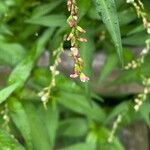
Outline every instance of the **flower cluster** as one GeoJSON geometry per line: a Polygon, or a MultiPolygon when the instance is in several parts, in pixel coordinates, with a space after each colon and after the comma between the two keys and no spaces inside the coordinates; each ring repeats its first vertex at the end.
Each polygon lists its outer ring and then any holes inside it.
{"type": "Polygon", "coordinates": [[[108,139],[108,142],[111,143],[113,139],[114,135],[115,134],[118,127],[121,121],[122,121],[122,116],[123,118],[122,114],[120,114],[116,117],[118,118],[114,121],[113,125],[112,130],[108,139]]]}
{"type": "Polygon", "coordinates": [[[2,124],[2,128],[5,128],[9,133],[10,131],[9,125],[10,119],[10,118],[8,114],[9,113],[8,110],[7,102],[4,106],[4,110],[2,110],[0,114],[4,116],[3,117],[4,123],[2,124]]]}
{"type": "Polygon", "coordinates": [[[146,40],[146,47],[144,48],[143,49],[140,54],[139,58],[138,58],[135,60],[133,60],[125,66],[125,68],[126,70],[131,69],[136,69],[136,68],[141,66],[144,62],[145,56],[149,53],[150,49],[150,39],[146,40]]]}
{"type": "Polygon", "coordinates": [[[43,103],[45,108],[47,108],[46,105],[49,100],[51,93],[52,88],[56,86],[56,77],[59,73],[59,70],[58,72],[57,67],[61,61],[60,56],[63,51],[63,43],[61,43],[59,47],[55,50],[53,52],[54,62],[52,66],[50,66],[51,76],[51,81],[49,86],[44,88],[38,95],[39,95],[40,98],[41,96],[41,100],[43,103]]]}
{"type": "Polygon", "coordinates": [[[133,0],[127,0],[127,3],[131,3],[134,7],[136,10],[137,14],[139,18],[142,18],[143,24],[143,25],[147,30],[149,34],[150,27],[150,24],[147,19],[147,15],[145,11],[143,3],[142,4],[141,0],[137,0],[137,2],[136,2],[133,0]]]}
{"type": "Polygon", "coordinates": [[[141,106],[146,99],[147,97],[147,95],[150,91],[150,78],[144,78],[143,82],[144,88],[144,89],[143,93],[138,94],[134,101],[135,101],[135,106],[134,107],[135,111],[138,111],[141,106]]]}
{"type": "MultiPolygon", "coordinates": [[[[141,106],[146,99],[147,97],[148,92],[149,94],[150,88],[150,78],[148,78],[148,79],[144,77],[143,83],[144,87],[144,89],[143,93],[138,94],[134,101],[135,101],[135,105],[134,107],[135,111],[138,111],[141,106]]],[[[136,60],[134,60],[126,66],[125,65],[125,69],[134,69],[141,66],[144,62],[145,56],[149,53],[150,49],[150,39],[147,39],[146,42],[146,46],[142,51],[140,54],[140,57],[136,60]]],[[[136,1],[138,2],[132,2],[132,3],[136,10],[138,17],[142,18],[143,24],[143,26],[147,29],[147,33],[150,34],[150,24],[147,19],[147,14],[145,12],[143,3],[139,0],[136,1]]]]}
{"type": "Polygon", "coordinates": [[[68,35],[66,40],[69,41],[71,41],[71,49],[70,47],[71,53],[72,58],[73,56],[74,62],[74,73],[70,75],[71,78],[75,78],[80,77],[80,80],[83,82],[85,82],[89,80],[89,76],[88,78],[83,72],[84,64],[82,58],[80,57],[79,50],[79,46],[78,42],[87,42],[87,39],[82,37],[80,37],[81,32],[82,33],[86,33],[86,31],[84,29],[77,25],[78,17],[78,9],[76,5],[76,1],[74,0],[68,0],[67,3],[69,13],[70,11],[70,15],[67,20],[67,21],[71,30],[70,34],[68,35]]]}
{"type": "MultiPolygon", "coordinates": [[[[143,26],[147,29],[147,33],[150,34],[150,24],[147,19],[147,14],[145,12],[143,3],[139,0],[136,2],[133,1],[135,0],[127,0],[127,3],[132,3],[134,7],[136,10],[138,17],[142,18],[143,24],[143,26]]],[[[142,51],[139,58],[137,60],[133,60],[133,61],[127,64],[127,66],[125,66],[126,71],[127,70],[130,69],[134,69],[141,66],[144,62],[144,60],[146,55],[150,50],[150,39],[147,39],[146,42],[146,46],[142,51]]]]}

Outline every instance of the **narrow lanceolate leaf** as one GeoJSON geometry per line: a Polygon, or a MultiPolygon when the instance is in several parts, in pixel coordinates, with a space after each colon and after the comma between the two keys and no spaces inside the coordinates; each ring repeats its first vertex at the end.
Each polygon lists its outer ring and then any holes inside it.
{"type": "Polygon", "coordinates": [[[99,80],[99,84],[101,84],[110,74],[117,64],[117,60],[118,60],[116,56],[117,55],[112,54],[108,56],[106,60],[104,65],[101,70],[99,80]]]}
{"type": "Polygon", "coordinates": [[[140,110],[140,113],[143,118],[149,127],[150,127],[150,108],[149,110],[150,106],[150,103],[147,103],[147,102],[143,104],[140,110]]]}
{"type": "Polygon", "coordinates": [[[10,135],[6,132],[5,131],[0,129],[0,149],[3,150],[25,150],[15,139],[10,136],[12,135],[10,135]]]}
{"type": "Polygon", "coordinates": [[[42,105],[40,110],[39,108],[38,114],[40,115],[38,115],[41,119],[41,123],[42,121],[45,125],[45,128],[48,130],[46,130],[48,134],[50,144],[49,146],[49,150],[54,149],[55,143],[56,134],[58,129],[59,121],[59,111],[56,104],[52,105],[51,102],[49,105],[48,103],[48,107],[47,105],[48,109],[46,111],[42,105]]]}
{"type": "Polygon", "coordinates": [[[47,31],[42,35],[34,46],[31,52],[20,62],[12,72],[9,78],[9,83],[11,83],[20,82],[20,86],[22,86],[29,76],[31,72],[31,71],[33,68],[36,61],[44,51],[44,47],[51,35],[52,35],[53,31],[54,30],[45,30],[47,31]]]}
{"type": "Polygon", "coordinates": [[[29,77],[32,70],[36,61],[44,51],[44,47],[47,42],[52,34],[54,30],[52,29],[48,30],[47,29],[41,37],[40,37],[35,46],[29,54],[20,62],[12,72],[9,77],[9,86],[1,90],[0,91],[0,103],[1,103],[7,99],[16,89],[22,87],[25,83],[25,82],[28,78],[29,77]]]}
{"type": "Polygon", "coordinates": [[[46,116],[45,122],[46,120],[46,127],[47,127],[50,140],[50,144],[53,150],[54,148],[56,135],[58,127],[59,119],[59,112],[57,106],[49,106],[47,111],[46,114],[45,118],[46,116]]]}
{"type": "Polygon", "coordinates": [[[88,130],[88,125],[87,120],[82,118],[77,117],[75,118],[67,119],[60,122],[59,127],[58,134],[65,137],[81,137],[86,135],[88,130]],[[79,127],[77,131],[77,126],[81,127],[80,128],[79,127]]]}
{"type": "Polygon", "coordinates": [[[66,19],[65,15],[57,14],[53,15],[50,15],[44,16],[37,18],[32,18],[26,21],[28,23],[42,26],[51,27],[55,27],[62,26],[66,25],[66,19]]]}
{"type": "Polygon", "coordinates": [[[44,123],[40,118],[39,116],[43,114],[39,114],[37,111],[38,107],[37,109],[33,104],[29,103],[24,103],[24,107],[26,112],[28,116],[31,129],[32,139],[33,146],[35,150],[51,150],[51,146],[48,138],[48,134],[44,123]]]}
{"type": "Polygon", "coordinates": [[[120,60],[123,65],[123,52],[122,48],[121,37],[119,25],[118,17],[115,4],[114,0],[94,0],[97,8],[98,13],[99,13],[102,18],[103,21],[107,29],[111,36],[113,41],[118,54],[120,60]]]}
{"type": "Polygon", "coordinates": [[[3,64],[7,64],[11,66],[13,66],[17,64],[18,62],[22,60],[25,55],[25,50],[23,46],[17,43],[9,43],[1,41],[0,42],[0,63],[2,62],[3,64]]]}
{"type": "Polygon", "coordinates": [[[32,16],[31,14],[31,18],[38,18],[45,15],[49,13],[59,6],[63,1],[64,0],[56,0],[58,1],[54,1],[47,3],[45,3],[36,7],[33,11],[32,16]]]}
{"type": "Polygon", "coordinates": [[[17,87],[18,87],[19,83],[17,83],[19,82],[15,83],[5,88],[0,91],[0,104],[8,98],[17,87]]]}
{"type": "Polygon", "coordinates": [[[24,138],[24,139],[26,143],[26,147],[28,150],[32,150],[32,142],[31,135],[30,126],[27,115],[25,111],[23,106],[22,105],[18,100],[14,98],[10,98],[8,101],[8,106],[10,114],[11,117],[13,121],[17,127],[24,138]]]}
{"type": "Polygon", "coordinates": [[[62,92],[58,93],[61,94],[56,99],[60,104],[73,111],[77,113],[82,114],[88,116],[88,118],[91,118],[100,122],[105,120],[105,113],[102,108],[95,103],[92,103],[91,106],[84,95],[82,95],[71,93],[68,92],[68,93],[62,91],[62,92]]]}
{"type": "Polygon", "coordinates": [[[94,144],[86,143],[77,143],[79,144],[75,144],[64,148],[61,148],[61,150],[80,150],[78,149],[82,150],[80,149],[85,150],[94,150],[95,148],[94,144]]]}

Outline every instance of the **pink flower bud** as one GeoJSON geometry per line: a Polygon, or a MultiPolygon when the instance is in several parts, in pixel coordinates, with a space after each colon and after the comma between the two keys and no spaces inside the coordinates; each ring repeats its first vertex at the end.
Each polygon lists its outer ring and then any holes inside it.
{"type": "Polygon", "coordinates": [[[79,55],[78,49],[74,47],[71,47],[71,51],[73,52],[73,56],[76,57],[79,55]]]}
{"type": "Polygon", "coordinates": [[[85,38],[79,38],[77,39],[81,42],[87,42],[87,39],[85,38]]]}
{"type": "Polygon", "coordinates": [[[76,15],[74,15],[73,18],[76,22],[78,20],[78,16],[76,15]]]}
{"type": "Polygon", "coordinates": [[[68,21],[68,23],[71,28],[75,27],[77,22],[76,21],[72,16],[70,17],[69,17],[67,21],[68,21]]]}
{"type": "Polygon", "coordinates": [[[148,23],[146,19],[144,17],[143,22],[143,24],[145,28],[148,26],[148,23]]]}
{"type": "Polygon", "coordinates": [[[75,74],[71,74],[70,77],[71,78],[77,78],[78,76],[78,74],[74,73],[75,74]]]}
{"type": "Polygon", "coordinates": [[[89,76],[88,78],[85,74],[81,73],[80,75],[80,79],[82,82],[86,82],[89,81],[89,76]]]}
{"type": "Polygon", "coordinates": [[[72,3],[71,0],[68,0],[67,3],[68,7],[68,11],[71,11],[71,7],[72,3]]]}

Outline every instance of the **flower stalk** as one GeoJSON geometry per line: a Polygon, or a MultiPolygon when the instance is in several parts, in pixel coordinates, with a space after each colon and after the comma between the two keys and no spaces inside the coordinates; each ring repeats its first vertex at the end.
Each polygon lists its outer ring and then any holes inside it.
{"type": "Polygon", "coordinates": [[[78,22],[78,7],[76,5],[76,1],[74,0],[68,0],[67,3],[68,10],[70,13],[70,15],[67,20],[68,24],[71,29],[71,31],[69,35],[67,36],[66,40],[71,42],[71,46],[70,51],[71,49],[71,55],[74,61],[74,73],[70,75],[71,78],[75,78],[80,77],[80,80],[83,82],[85,82],[89,80],[89,76],[88,78],[83,72],[84,67],[84,63],[81,57],[80,58],[79,49],[79,42],[87,42],[87,39],[80,36],[81,33],[86,33],[86,31],[77,24],[78,22]]]}
{"type": "MultiPolygon", "coordinates": [[[[147,15],[145,11],[143,3],[142,4],[141,0],[138,0],[136,3],[134,0],[127,0],[127,3],[131,3],[134,7],[136,10],[137,14],[139,18],[142,18],[142,20],[144,28],[146,28],[148,34],[150,34],[150,22],[148,22],[147,15]]],[[[150,39],[148,38],[145,43],[146,43],[146,47],[144,48],[140,54],[140,57],[136,60],[134,60],[126,65],[125,68],[126,70],[131,69],[135,69],[141,66],[144,62],[145,56],[149,53],[150,49],[150,39]]]]}
{"type": "MultiPolygon", "coordinates": [[[[131,3],[134,7],[136,10],[137,14],[139,18],[142,18],[143,24],[143,26],[147,29],[147,33],[150,34],[150,22],[148,22],[147,17],[147,15],[144,9],[144,6],[142,2],[140,1],[142,0],[137,0],[137,2],[136,2],[133,0],[127,0],[127,3],[131,3]]],[[[142,93],[138,94],[134,100],[135,101],[135,105],[134,107],[135,111],[138,111],[139,110],[141,106],[147,98],[147,95],[150,91],[150,78],[147,78],[143,77],[143,83],[144,89],[142,93]]],[[[140,66],[144,63],[145,57],[149,52],[150,50],[150,38],[148,38],[145,43],[146,43],[146,47],[141,51],[140,56],[137,60],[133,60],[132,62],[127,64],[127,66],[125,66],[126,71],[127,70],[130,69],[134,69],[138,67],[142,67],[140,66]]],[[[142,76],[144,76],[143,74],[142,76]]]]}
{"type": "Polygon", "coordinates": [[[116,117],[118,118],[114,121],[112,129],[110,135],[108,139],[108,141],[110,144],[113,140],[113,138],[116,132],[118,127],[122,120],[123,116],[124,115],[120,114],[116,117]]]}
{"type": "Polygon", "coordinates": [[[52,66],[50,66],[51,78],[51,80],[49,86],[44,88],[39,94],[38,94],[41,99],[41,101],[42,101],[45,108],[46,110],[47,108],[47,104],[49,100],[51,97],[51,93],[52,89],[56,86],[56,77],[59,73],[59,71],[57,69],[58,66],[61,61],[60,56],[63,51],[63,42],[62,42],[59,47],[55,50],[54,49],[52,56],[53,54],[54,60],[54,62],[52,66]]]}
{"type": "Polygon", "coordinates": [[[134,99],[135,103],[134,109],[136,110],[134,111],[138,111],[144,102],[147,98],[147,96],[150,91],[150,78],[145,78],[144,76],[143,83],[144,88],[143,93],[138,94],[136,98],[134,99]]]}

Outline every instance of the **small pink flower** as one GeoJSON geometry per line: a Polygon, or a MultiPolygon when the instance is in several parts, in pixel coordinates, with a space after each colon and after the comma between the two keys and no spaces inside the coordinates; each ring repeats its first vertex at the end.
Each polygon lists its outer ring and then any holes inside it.
{"type": "Polygon", "coordinates": [[[74,47],[71,47],[71,51],[73,52],[74,57],[77,57],[79,54],[78,49],[74,47]]]}
{"type": "Polygon", "coordinates": [[[81,42],[87,42],[87,39],[85,38],[81,38],[81,37],[77,39],[81,42]]]}
{"type": "Polygon", "coordinates": [[[77,78],[78,76],[78,74],[74,73],[75,74],[71,74],[70,77],[71,78],[77,78]]]}
{"type": "Polygon", "coordinates": [[[81,73],[80,75],[80,79],[82,82],[86,82],[89,81],[89,76],[88,78],[85,74],[81,73]]]}
{"type": "Polygon", "coordinates": [[[148,27],[148,23],[146,19],[144,17],[143,22],[145,28],[148,27]]]}

